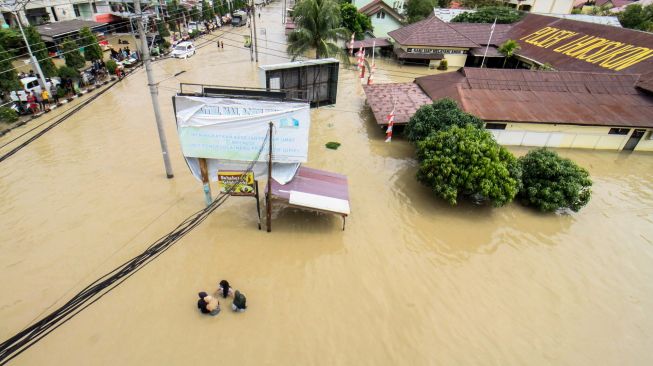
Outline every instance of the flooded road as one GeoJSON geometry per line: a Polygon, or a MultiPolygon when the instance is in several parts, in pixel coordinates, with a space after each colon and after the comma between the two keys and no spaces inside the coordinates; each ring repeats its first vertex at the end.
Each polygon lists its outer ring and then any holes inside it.
{"type": "MultiPolygon", "coordinates": [[[[464,203],[454,208],[437,199],[415,180],[414,147],[399,138],[388,144],[364,104],[364,95],[353,71],[341,70],[337,105],[313,110],[308,166],[344,174],[349,177],[352,214],[343,233],[339,217],[275,208],[272,234],[257,230],[254,201],[234,196],[201,225],[133,277],[12,361],[15,365],[182,365],[186,364],[307,365],[649,365],[653,363],[653,200],[653,154],[560,150],[589,170],[594,181],[593,200],[579,214],[543,215],[514,203],[498,210],[464,203]],[[197,291],[212,290],[223,277],[247,294],[249,310],[238,315],[226,310],[216,317],[201,316],[195,306],[197,291]],[[343,143],[336,152],[323,147],[328,140],[343,143]]],[[[124,80],[90,105],[0,165],[0,294],[0,340],[8,337],[65,302],[88,283],[138,253],[204,205],[201,184],[193,179],[183,160],[176,135],[171,100],[178,81],[247,86],[258,86],[256,68],[241,40],[247,29],[226,30],[224,51],[211,41],[189,60],[164,60],[153,65],[157,81],[186,69],[179,77],[162,82],[158,89],[176,178],[166,180],[143,69],[124,80]]],[[[284,62],[279,3],[265,7],[261,23],[270,38],[260,63],[284,62]]],[[[429,70],[382,64],[376,81],[407,81],[429,70]]],[[[21,128],[0,139],[0,146],[21,133],[21,128]]]]}

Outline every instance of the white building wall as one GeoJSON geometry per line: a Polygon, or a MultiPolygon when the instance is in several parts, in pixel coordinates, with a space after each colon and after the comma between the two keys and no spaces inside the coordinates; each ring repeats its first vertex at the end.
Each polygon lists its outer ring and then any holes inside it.
{"type": "MultiPolygon", "coordinates": [[[[583,126],[525,123],[507,123],[505,130],[488,129],[494,136],[498,143],[509,146],[522,146],[568,148],[589,149],[622,150],[634,130],[632,127],[627,135],[609,135],[610,127],[596,126],[583,126]]],[[[634,151],[653,151],[652,129],[648,129],[647,133],[642,137],[634,151]]]]}
{"type": "Polygon", "coordinates": [[[388,32],[401,28],[402,24],[393,17],[385,13],[385,18],[377,18],[376,14],[373,14],[370,18],[373,28],[373,33],[375,37],[380,38],[388,38],[388,32]]]}
{"type": "Polygon", "coordinates": [[[573,0],[535,0],[529,12],[536,13],[549,13],[566,14],[570,14],[573,7],[573,0]]]}

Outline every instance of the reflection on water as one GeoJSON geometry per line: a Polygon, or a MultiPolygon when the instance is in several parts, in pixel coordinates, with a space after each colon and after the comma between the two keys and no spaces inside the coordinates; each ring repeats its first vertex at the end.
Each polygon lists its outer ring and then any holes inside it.
{"type": "MultiPolygon", "coordinates": [[[[154,262],[15,360],[15,364],[107,365],[220,363],[229,364],[449,365],[454,364],[647,365],[653,363],[653,176],[651,154],[559,150],[589,170],[594,181],[592,202],[579,213],[547,216],[514,203],[500,209],[464,203],[452,208],[415,180],[414,147],[399,136],[387,144],[364,103],[364,96],[353,71],[342,70],[337,105],[313,110],[308,166],[347,174],[353,211],[343,232],[341,218],[275,206],[272,234],[257,230],[254,200],[233,197],[200,226],[154,262]],[[215,318],[202,317],[195,309],[195,292],[212,289],[224,277],[248,295],[249,311],[238,315],[225,311],[215,318]],[[330,140],[343,144],[336,152],[323,147],[330,140]]],[[[176,179],[165,179],[143,71],[135,73],[79,113],[0,165],[0,275],[0,338],[6,338],[66,299],[103,273],[136,254],[204,204],[201,186],[186,169],[175,134],[171,97],[177,81],[257,86],[256,66],[248,62],[249,51],[225,44],[225,50],[205,46],[190,60],[167,60],[154,64],[156,81],[186,69],[184,74],[160,84],[159,92],[176,179]]],[[[260,24],[268,29],[269,46],[281,50],[280,6],[266,7],[260,24]]],[[[400,68],[385,62],[376,81],[405,81],[410,73],[429,70],[400,68]]],[[[287,61],[279,57],[261,54],[262,63],[287,61]]],[[[528,149],[510,149],[520,156],[528,149]]]]}

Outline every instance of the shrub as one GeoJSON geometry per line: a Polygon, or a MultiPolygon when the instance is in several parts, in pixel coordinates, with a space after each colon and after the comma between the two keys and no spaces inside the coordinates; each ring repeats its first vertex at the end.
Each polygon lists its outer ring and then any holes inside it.
{"type": "Polygon", "coordinates": [[[105,64],[107,69],[110,74],[115,74],[115,71],[118,65],[117,64],[114,60],[108,60],[105,64]]]}
{"type": "Polygon", "coordinates": [[[446,59],[442,59],[440,62],[440,63],[437,68],[439,70],[447,70],[448,68],[448,61],[446,59]]]}
{"type": "Polygon", "coordinates": [[[519,189],[519,170],[517,159],[506,149],[498,144],[490,133],[483,129],[477,128],[471,125],[461,127],[453,126],[448,129],[435,132],[417,143],[417,153],[420,164],[417,174],[418,181],[430,187],[438,197],[445,199],[452,205],[456,205],[460,196],[478,196],[496,206],[502,206],[512,201],[519,189]]]}
{"type": "Polygon", "coordinates": [[[520,191],[519,196],[524,204],[535,207],[544,212],[551,212],[561,209],[570,209],[576,213],[590,201],[592,182],[587,171],[572,161],[561,157],[555,152],[542,148],[531,151],[519,160],[522,170],[522,181],[523,187],[520,191]]]}
{"type": "Polygon", "coordinates": [[[18,113],[14,110],[8,107],[0,107],[0,122],[11,123],[16,122],[18,119],[18,113]]]}
{"type": "Polygon", "coordinates": [[[61,66],[57,71],[59,77],[62,78],[79,79],[80,77],[79,71],[77,69],[67,66],[61,66]]]}
{"type": "Polygon", "coordinates": [[[338,142],[335,142],[331,141],[326,143],[325,146],[330,149],[336,150],[342,145],[338,142]]]}
{"type": "Polygon", "coordinates": [[[450,22],[479,23],[492,23],[496,20],[497,24],[510,24],[518,21],[523,17],[524,12],[505,6],[490,6],[479,8],[475,13],[462,13],[453,18],[450,22]]]}
{"type": "Polygon", "coordinates": [[[410,141],[421,141],[433,132],[443,130],[455,125],[462,127],[468,124],[479,128],[483,127],[483,122],[480,118],[460,110],[457,104],[453,99],[444,98],[435,102],[431,105],[424,105],[411,117],[405,131],[406,135],[410,141]]]}

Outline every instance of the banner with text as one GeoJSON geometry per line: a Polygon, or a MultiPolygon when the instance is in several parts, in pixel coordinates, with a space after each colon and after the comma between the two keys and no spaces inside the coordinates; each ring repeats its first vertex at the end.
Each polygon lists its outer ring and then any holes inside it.
{"type": "MultiPolygon", "coordinates": [[[[274,123],[273,140],[273,161],[281,163],[302,163],[307,161],[310,120],[309,103],[267,101],[246,99],[175,96],[174,100],[178,127],[178,131],[183,152],[185,157],[207,158],[240,161],[253,161],[267,137],[270,122],[274,123]]],[[[265,147],[257,161],[267,161],[268,151],[265,147]]]]}

